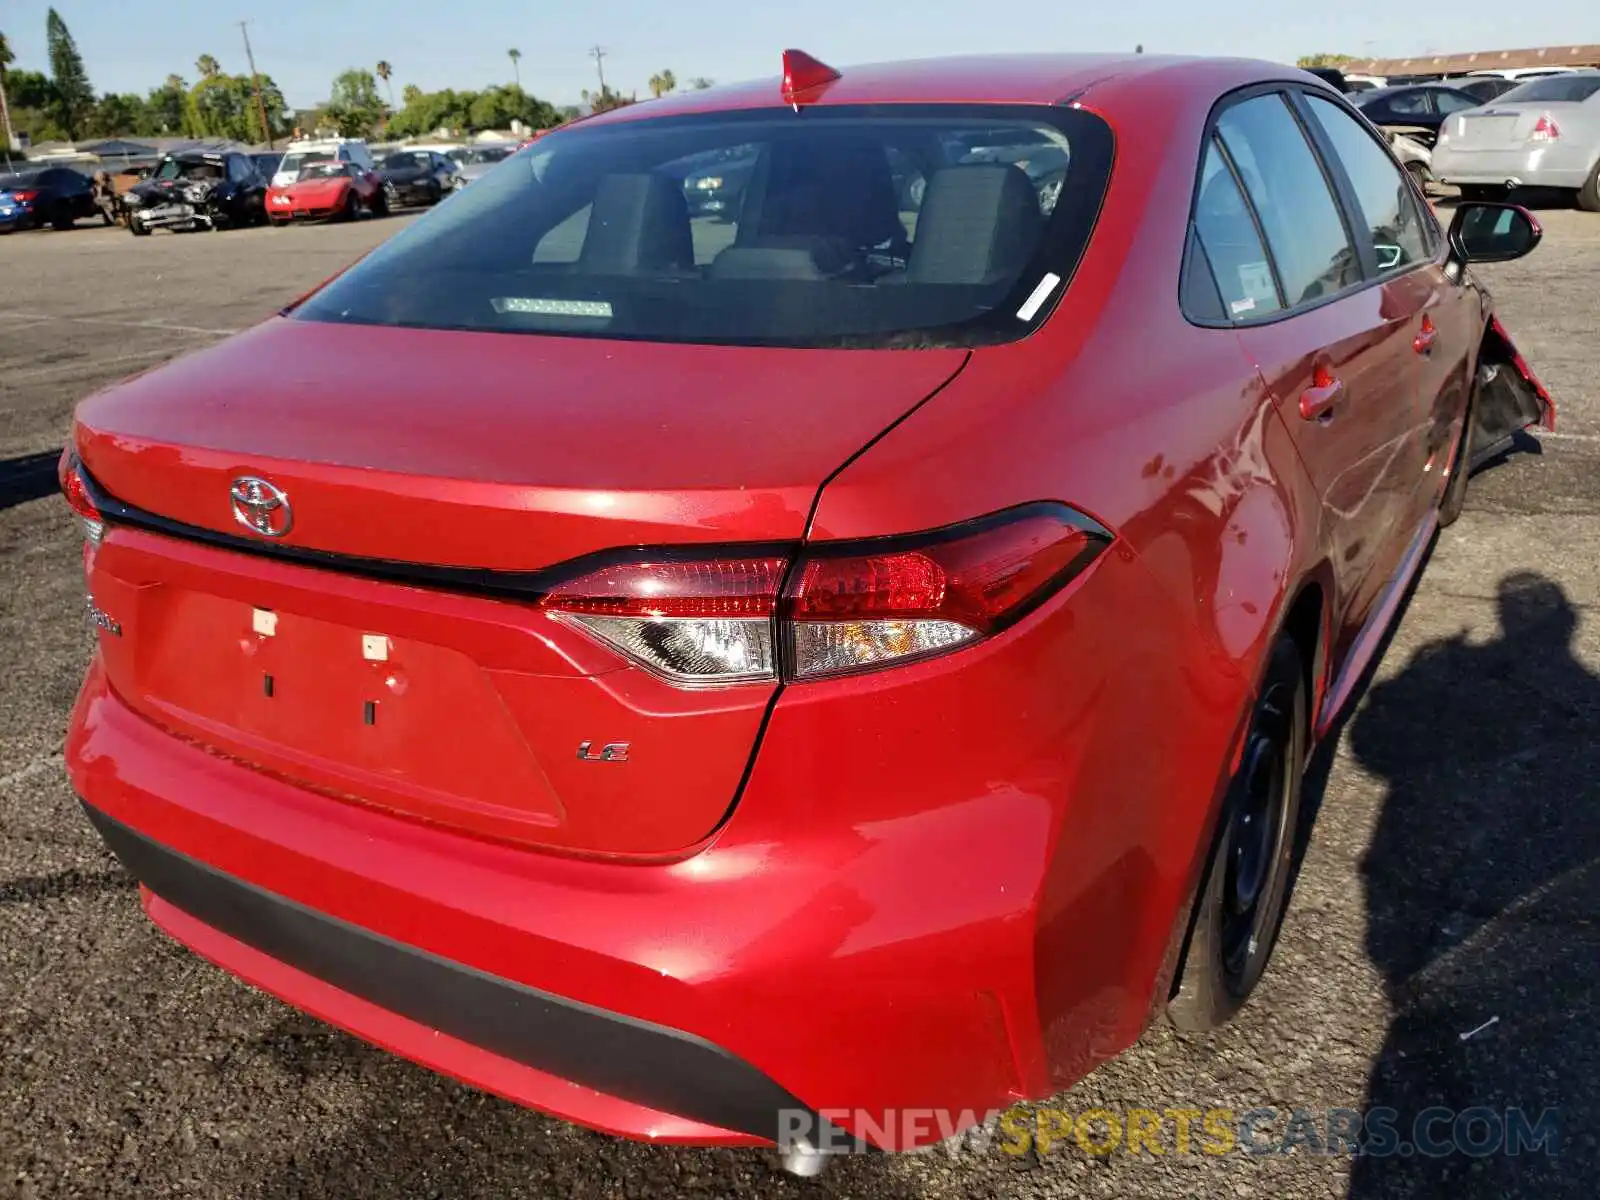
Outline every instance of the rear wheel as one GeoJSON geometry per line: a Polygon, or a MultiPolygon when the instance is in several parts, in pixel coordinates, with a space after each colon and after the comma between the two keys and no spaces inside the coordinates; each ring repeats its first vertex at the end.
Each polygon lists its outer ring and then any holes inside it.
{"type": "Polygon", "coordinates": [[[50,219],[52,227],[56,230],[63,231],[72,229],[75,225],[75,218],[69,202],[63,201],[54,208],[50,219]]]}
{"type": "Polygon", "coordinates": [[[1183,1031],[1206,1031],[1228,1022],[1245,1002],[1262,976],[1282,924],[1291,873],[1308,736],[1307,693],[1302,655],[1293,639],[1283,634],[1275,644],[1253,713],[1238,771],[1229,786],[1216,843],[1198,899],[1178,985],[1168,1004],[1169,1019],[1183,1031]]]}
{"type": "Polygon", "coordinates": [[[1581,209],[1591,212],[1600,212],[1600,160],[1597,161],[1586,183],[1577,192],[1577,204],[1581,209]]]}
{"type": "Polygon", "coordinates": [[[1461,200],[1467,202],[1496,202],[1505,200],[1509,193],[1508,189],[1502,185],[1464,184],[1459,187],[1461,200]]]}
{"type": "Polygon", "coordinates": [[[1404,164],[1407,171],[1421,193],[1426,197],[1431,179],[1431,173],[1423,163],[1416,161],[1412,161],[1404,164]]]}

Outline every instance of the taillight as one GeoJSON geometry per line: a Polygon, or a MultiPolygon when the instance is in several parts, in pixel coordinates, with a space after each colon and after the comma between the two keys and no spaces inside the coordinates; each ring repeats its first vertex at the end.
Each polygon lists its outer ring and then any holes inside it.
{"type": "Polygon", "coordinates": [[[1530,135],[1530,140],[1541,141],[1553,141],[1560,137],[1560,129],[1547,113],[1540,115],[1530,135]]]}
{"type": "Polygon", "coordinates": [[[776,678],[776,660],[772,628],[778,590],[788,561],[784,556],[769,556],[698,561],[637,561],[605,567],[556,588],[542,598],[541,605],[647,667],[676,682],[695,684],[737,682],[776,678]]]}
{"type": "Polygon", "coordinates": [[[39,194],[37,190],[22,189],[24,190],[15,190],[10,193],[13,199],[18,202],[25,203],[29,203],[35,200],[39,194]]]}
{"type": "Polygon", "coordinates": [[[78,460],[68,449],[58,462],[58,480],[64,496],[69,506],[81,519],[85,536],[91,544],[99,545],[104,533],[104,524],[102,515],[91,500],[78,460]]]}
{"type": "Polygon", "coordinates": [[[1024,617],[1088,565],[1111,542],[1107,530],[1064,506],[1042,502],[943,530],[907,537],[806,546],[791,571],[787,557],[772,555],[731,556],[689,561],[639,560],[601,568],[550,591],[541,605],[674,683],[696,684],[812,678],[858,671],[937,654],[993,635],[1024,617]]]}

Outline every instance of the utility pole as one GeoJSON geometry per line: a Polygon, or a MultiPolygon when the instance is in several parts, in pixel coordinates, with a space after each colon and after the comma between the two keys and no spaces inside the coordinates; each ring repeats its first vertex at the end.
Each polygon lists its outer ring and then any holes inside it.
{"type": "Polygon", "coordinates": [[[263,135],[270,151],[276,148],[264,104],[260,85],[247,30],[248,21],[242,19],[239,23],[243,37],[248,62],[251,70],[254,93],[263,135]]]}
{"type": "MultiPolygon", "coordinates": [[[[3,77],[0,80],[0,135],[5,139],[0,146],[0,151],[2,151],[9,166],[10,160],[9,153],[13,146],[14,141],[3,77]]],[[[0,66],[0,76],[3,76],[4,68],[0,66]]]]}
{"type": "Polygon", "coordinates": [[[589,54],[596,61],[601,96],[606,95],[606,87],[603,70],[603,58],[609,53],[606,49],[597,44],[590,49],[589,54]]]}

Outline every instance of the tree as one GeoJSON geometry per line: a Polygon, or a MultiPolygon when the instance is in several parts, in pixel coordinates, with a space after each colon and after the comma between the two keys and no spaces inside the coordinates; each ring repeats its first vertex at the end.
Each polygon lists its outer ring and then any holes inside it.
{"type": "Polygon", "coordinates": [[[690,88],[694,90],[706,90],[714,86],[714,80],[708,77],[700,76],[691,78],[689,82],[690,88]]]}
{"type": "Polygon", "coordinates": [[[649,77],[648,85],[653,97],[658,98],[675,90],[677,83],[675,76],[669,68],[649,77]]]}
{"type": "Polygon", "coordinates": [[[1340,53],[1317,53],[1299,57],[1296,65],[1302,68],[1315,67],[1330,67],[1337,68],[1356,60],[1354,56],[1340,53]]]}
{"type": "Polygon", "coordinates": [[[349,68],[336,77],[326,108],[329,117],[337,126],[341,135],[349,137],[365,136],[384,119],[386,110],[378,93],[376,79],[371,72],[358,68],[349,68]]]}
{"type": "Polygon", "coordinates": [[[517,86],[520,90],[520,60],[522,56],[520,49],[514,48],[510,48],[507,52],[513,66],[514,74],[514,80],[517,86]]]}
{"type": "Polygon", "coordinates": [[[56,119],[70,138],[76,138],[81,127],[94,107],[95,97],[82,60],[74,41],[63,20],[54,8],[49,8],[46,21],[48,54],[52,78],[57,94],[56,119]]]}
{"type": "Polygon", "coordinates": [[[386,135],[393,137],[420,137],[442,129],[457,134],[509,127],[514,120],[533,128],[545,128],[560,123],[560,113],[547,102],[531,96],[514,84],[478,92],[445,90],[426,94],[419,89],[407,88],[405,95],[406,106],[391,118],[386,127],[386,135]]]}
{"type": "Polygon", "coordinates": [[[101,137],[113,137],[121,135],[134,135],[143,133],[147,124],[147,110],[145,101],[135,94],[115,94],[107,93],[97,104],[87,120],[87,133],[101,137]]]}
{"type": "Polygon", "coordinates": [[[219,76],[221,68],[218,60],[210,54],[202,54],[196,61],[196,70],[203,80],[219,76]]]}
{"type": "MultiPolygon", "coordinates": [[[[183,131],[192,136],[254,142],[260,131],[254,96],[254,82],[250,76],[232,76],[220,72],[201,79],[189,92],[183,131]]],[[[262,102],[267,112],[271,136],[277,138],[287,131],[284,101],[281,92],[269,76],[259,74],[262,102]]]]}
{"type": "Polygon", "coordinates": [[[184,129],[189,89],[186,81],[176,74],[169,74],[163,85],[150,91],[144,104],[144,123],[138,132],[148,136],[175,135],[184,129]]]}
{"type": "Polygon", "coordinates": [[[627,98],[604,84],[600,90],[593,92],[586,89],[580,94],[592,111],[596,113],[608,111],[638,102],[636,95],[627,98]]]}
{"type": "Polygon", "coordinates": [[[69,134],[59,121],[59,98],[54,82],[40,71],[12,70],[7,72],[6,81],[10,118],[14,134],[27,134],[35,143],[54,140],[69,140],[69,134]]]}
{"type": "Polygon", "coordinates": [[[389,99],[389,106],[392,111],[395,107],[391,80],[392,72],[391,64],[385,60],[380,60],[376,65],[376,74],[384,83],[389,99]]]}

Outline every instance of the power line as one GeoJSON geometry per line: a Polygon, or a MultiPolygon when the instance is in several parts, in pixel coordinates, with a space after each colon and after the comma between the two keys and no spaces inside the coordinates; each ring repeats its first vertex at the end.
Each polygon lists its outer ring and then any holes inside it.
{"type": "Polygon", "coordinates": [[[247,30],[248,20],[241,20],[239,24],[242,33],[248,61],[251,70],[254,93],[263,135],[270,150],[275,148],[274,141],[264,104],[262,93],[247,30]]]}

